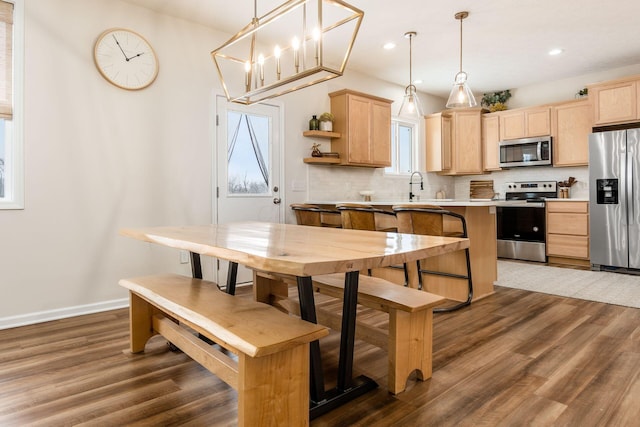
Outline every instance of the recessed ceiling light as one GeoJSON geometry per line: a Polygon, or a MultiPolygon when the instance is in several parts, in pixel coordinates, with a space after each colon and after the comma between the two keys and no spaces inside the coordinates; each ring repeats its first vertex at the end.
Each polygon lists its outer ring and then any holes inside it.
{"type": "Polygon", "coordinates": [[[423,80],[419,79],[415,79],[413,82],[413,84],[419,84],[423,83],[423,80]]]}
{"type": "Polygon", "coordinates": [[[396,44],[392,42],[388,42],[383,45],[383,48],[386,50],[390,50],[395,48],[396,46],[396,44]]]}
{"type": "Polygon", "coordinates": [[[554,56],[558,55],[564,52],[564,50],[560,48],[553,48],[555,49],[551,49],[548,53],[549,55],[554,56]]]}

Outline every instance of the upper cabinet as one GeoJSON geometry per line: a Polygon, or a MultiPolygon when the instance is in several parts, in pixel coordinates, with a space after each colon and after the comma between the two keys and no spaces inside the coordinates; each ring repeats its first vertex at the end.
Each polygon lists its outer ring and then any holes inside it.
{"type": "Polygon", "coordinates": [[[506,140],[549,135],[551,135],[551,109],[547,106],[542,107],[526,108],[507,111],[500,113],[500,135],[502,140],[506,140]]]}
{"type": "Polygon", "coordinates": [[[391,165],[391,105],[392,101],[346,89],[329,94],[331,101],[331,111],[334,115],[334,131],[340,134],[339,138],[332,139],[332,150],[339,153],[341,165],[377,167],[386,167],[391,165]]]}
{"type": "Polygon", "coordinates": [[[472,109],[446,110],[440,113],[425,116],[426,140],[426,170],[430,172],[438,172],[445,175],[460,175],[479,174],[483,172],[482,157],[481,122],[482,108],[472,109]]]}
{"type": "Polygon", "coordinates": [[[593,100],[594,124],[598,125],[615,124],[619,123],[632,122],[640,120],[640,108],[638,104],[640,103],[640,76],[635,76],[624,79],[596,84],[588,86],[589,98],[593,100]]]}
{"type": "Polygon", "coordinates": [[[500,170],[499,161],[499,150],[500,134],[499,115],[495,113],[491,113],[482,115],[482,136],[483,158],[483,167],[484,171],[493,171],[500,170]]]}
{"type": "Polygon", "coordinates": [[[554,166],[581,166],[588,165],[588,142],[593,124],[593,109],[589,99],[581,99],[560,104],[554,105],[552,109],[553,163],[554,166]]]}

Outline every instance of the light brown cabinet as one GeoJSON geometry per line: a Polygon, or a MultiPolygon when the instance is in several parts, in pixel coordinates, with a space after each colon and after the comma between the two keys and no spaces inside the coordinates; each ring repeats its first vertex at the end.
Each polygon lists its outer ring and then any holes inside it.
{"type": "Polygon", "coordinates": [[[549,135],[551,135],[551,109],[548,105],[542,107],[537,107],[513,110],[500,113],[500,136],[502,140],[506,140],[549,135]]]}
{"type": "Polygon", "coordinates": [[[546,246],[549,263],[583,266],[589,266],[589,228],[588,201],[547,201],[546,206],[547,228],[547,241],[546,246]]]}
{"type": "Polygon", "coordinates": [[[332,139],[332,151],[340,153],[340,165],[378,167],[386,167],[391,165],[391,100],[381,98],[345,89],[329,94],[331,101],[331,111],[334,115],[334,131],[340,134],[340,137],[332,139]]]}
{"type": "Polygon", "coordinates": [[[499,148],[500,136],[499,115],[495,114],[484,114],[482,117],[482,136],[483,158],[483,171],[491,171],[500,170],[499,161],[499,148]]]}
{"type": "Polygon", "coordinates": [[[448,110],[425,117],[426,141],[426,170],[430,172],[437,172],[444,175],[460,175],[479,174],[483,172],[481,130],[482,124],[481,119],[482,109],[472,109],[448,110]]]}
{"type": "Polygon", "coordinates": [[[588,165],[588,146],[589,134],[591,133],[593,124],[593,109],[591,104],[588,99],[582,99],[552,106],[553,166],[581,166],[588,165]]]}
{"type": "Polygon", "coordinates": [[[636,76],[623,79],[601,83],[588,86],[590,99],[593,101],[594,123],[598,125],[632,122],[640,120],[640,109],[639,105],[640,101],[640,76],[636,76]]]}

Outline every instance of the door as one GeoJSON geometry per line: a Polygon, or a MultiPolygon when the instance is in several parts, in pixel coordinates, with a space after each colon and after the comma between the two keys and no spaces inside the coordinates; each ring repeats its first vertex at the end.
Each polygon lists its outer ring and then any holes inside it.
{"type": "MultiPolygon", "coordinates": [[[[281,222],[283,217],[280,186],[281,178],[281,152],[280,111],[278,106],[265,104],[245,105],[230,103],[223,97],[217,97],[217,112],[216,185],[217,201],[214,222],[221,224],[230,222],[249,221],[281,222]]],[[[228,262],[220,261],[217,270],[217,283],[221,284],[226,283],[228,262]]],[[[239,266],[237,280],[238,284],[252,282],[252,271],[239,266]]]]}
{"type": "Polygon", "coordinates": [[[591,263],[595,265],[622,267],[628,267],[628,256],[629,250],[627,224],[626,180],[627,176],[626,167],[626,131],[615,131],[590,134],[589,143],[590,241],[591,263]]]}

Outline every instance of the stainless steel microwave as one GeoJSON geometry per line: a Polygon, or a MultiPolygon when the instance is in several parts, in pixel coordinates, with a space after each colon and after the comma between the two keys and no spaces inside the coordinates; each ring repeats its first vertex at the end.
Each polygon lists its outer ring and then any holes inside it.
{"type": "Polygon", "coordinates": [[[552,140],[551,136],[544,136],[542,137],[526,138],[522,139],[501,141],[499,144],[499,149],[500,167],[504,168],[528,166],[552,165],[552,140]]]}

